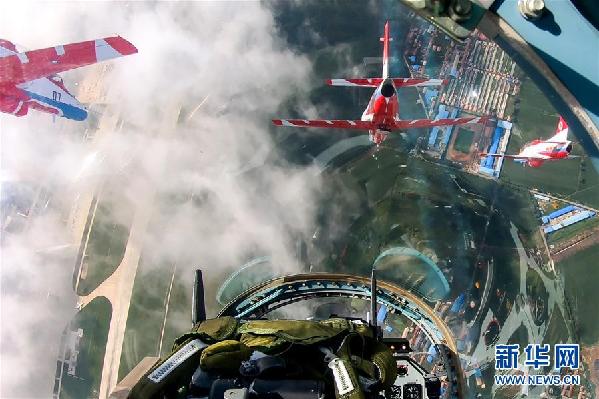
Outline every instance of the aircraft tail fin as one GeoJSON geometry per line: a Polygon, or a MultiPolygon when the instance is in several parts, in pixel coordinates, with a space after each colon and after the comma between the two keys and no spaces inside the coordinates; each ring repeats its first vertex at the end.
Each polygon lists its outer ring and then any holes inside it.
{"type": "Polygon", "coordinates": [[[382,78],[385,79],[389,77],[389,44],[390,40],[389,25],[389,21],[387,21],[384,28],[384,36],[380,39],[383,43],[383,63],[382,78]]]}
{"type": "Polygon", "coordinates": [[[564,117],[560,116],[559,119],[555,135],[548,140],[552,142],[564,143],[568,141],[568,138],[569,128],[566,122],[563,118],[564,117]]]}

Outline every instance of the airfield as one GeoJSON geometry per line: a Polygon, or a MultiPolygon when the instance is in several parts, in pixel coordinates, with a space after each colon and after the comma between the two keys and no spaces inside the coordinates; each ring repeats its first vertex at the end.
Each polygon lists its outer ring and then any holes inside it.
{"type": "MultiPolygon", "coordinates": [[[[599,209],[599,177],[583,159],[548,164],[536,170],[506,161],[498,180],[478,174],[476,153],[490,142],[491,128],[479,126],[471,129],[455,128],[444,159],[428,154],[423,144],[431,132],[421,129],[392,137],[376,150],[359,134],[326,135],[322,132],[273,133],[273,140],[296,164],[316,163],[327,186],[332,188],[321,206],[319,223],[310,242],[306,242],[308,262],[314,271],[332,271],[368,276],[374,260],[394,249],[396,256],[388,256],[380,277],[426,298],[448,325],[461,351],[470,388],[484,395],[503,394],[492,386],[494,349],[484,341],[488,326],[495,320],[501,325],[495,343],[580,342],[586,346],[584,375],[591,379],[588,367],[597,357],[599,322],[595,306],[599,298],[594,282],[599,281],[599,269],[593,267],[599,253],[597,225],[590,225],[558,238],[542,235],[539,206],[533,192],[554,197],[556,201],[573,202],[599,209]],[[468,299],[461,308],[452,310],[452,304],[462,295],[468,299]],[[481,373],[486,384],[479,383],[476,374],[481,373]],[[448,284],[447,293],[441,288],[444,279],[448,284]],[[331,216],[341,208],[343,216],[331,216]]],[[[168,355],[175,338],[190,328],[192,269],[197,266],[174,259],[154,259],[144,251],[149,233],[156,235],[169,223],[170,208],[194,202],[193,193],[179,198],[156,195],[156,187],[145,187],[147,195],[133,201],[120,195],[119,187],[128,182],[123,175],[109,176],[102,184],[76,194],[68,218],[73,244],[79,249],[73,269],[73,289],[78,295],[77,314],[66,330],[72,332],[82,331],[75,358],[65,343],[58,357],[54,398],[107,397],[120,379],[145,357],[168,355]]],[[[528,79],[523,79],[507,153],[513,153],[524,143],[553,132],[557,115],[528,79]]],[[[311,93],[313,99],[329,105],[339,118],[356,116],[362,109],[370,94],[354,90],[315,87],[311,93]]],[[[116,104],[104,104],[96,120],[90,121],[85,134],[91,150],[109,134],[117,134],[125,121],[116,104]]],[[[371,36],[351,42],[356,34],[329,38],[356,47],[347,57],[373,75],[379,70],[358,55],[374,51],[371,36]]],[[[86,103],[103,103],[102,77],[105,72],[102,67],[90,70],[77,95],[86,103]]],[[[427,112],[416,89],[401,89],[401,117],[424,117],[427,112]]],[[[338,48],[313,51],[318,78],[330,77],[337,69],[338,48]]],[[[174,103],[156,132],[167,135],[189,111],[174,103]]],[[[215,298],[219,286],[209,286],[205,295],[210,310],[219,308],[215,298]]],[[[421,351],[427,351],[426,342],[417,339],[421,351]]],[[[222,271],[221,281],[225,281],[229,273],[222,271]]],[[[282,104],[282,113],[293,105],[282,104]]],[[[578,145],[575,154],[584,154],[578,145]]],[[[232,271],[241,265],[230,265],[232,271]]]]}

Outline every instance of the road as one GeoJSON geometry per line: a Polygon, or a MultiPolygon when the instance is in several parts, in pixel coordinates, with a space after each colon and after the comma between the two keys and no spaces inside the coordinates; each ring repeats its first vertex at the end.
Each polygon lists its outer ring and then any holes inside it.
{"type": "MultiPolygon", "coordinates": [[[[551,315],[557,306],[564,317],[568,317],[564,305],[565,298],[563,289],[557,281],[546,276],[534,259],[528,256],[519,237],[517,228],[511,223],[510,233],[516,245],[520,260],[519,266],[520,278],[519,294],[523,300],[521,307],[513,306],[501,329],[497,343],[506,343],[518,328],[522,325],[527,329],[529,343],[542,343],[546,333],[551,315]],[[548,318],[539,326],[535,325],[532,310],[527,300],[526,283],[526,274],[529,268],[538,273],[548,294],[548,318]]],[[[478,342],[472,354],[472,360],[481,365],[488,363],[494,363],[495,358],[494,345],[486,347],[483,335],[485,328],[494,317],[493,312],[489,309],[481,324],[481,330],[478,342]]],[[[567,324],[570,342],[573,336],[568,322],[567,324]]]]}

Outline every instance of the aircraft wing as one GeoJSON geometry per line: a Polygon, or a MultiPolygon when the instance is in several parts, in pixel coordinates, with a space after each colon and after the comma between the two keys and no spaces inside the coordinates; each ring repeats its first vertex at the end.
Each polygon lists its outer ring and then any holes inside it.
{"type": "Polygon", "coordinates": [[[486,117],[463,117],[465,118],[445,119],[432,120],[428,119],[404,120],[397,120],[394,127],[391,129],[396,130],[402,130],[412,128],[422,128],[440,126],[444,126],[464,124],[480,124],[485,123],[489,119],[486,117]]]}
{"type": "Polygon", "coordinates": [[[304,127],[325,128],[348,129],[367,130],[376,128],[375,124],[371,122],[358,120],[314,120],[292,119],[284,119],[282,120],[276,119],[272,121],[274,125],[279,126],[304,127]]]}
{"type": "Polygon", "coordinates": [[[433,86],[446,85],[449,81],[446,79],[439,79],[417,78],[392,78],[393,82],[396,88],[412,86],[418,87],[429,86],[433,86]]]}
{"type": "Polygon", "coordinates": [[[503,154],[491,153],[492,154],[486,153],[481,153],[480,156],[483,157],[488,157],[488,156],[497,158],[501,158],[516,159],[516,160],[521,159],[525,160],[523,159],[529,160],[527,159],[532,159],[547,160],[544,158],[536,158],[528,156],[524,156],[514,155],[503,154]]]}
{"type": "Polygon", "coordinates": [[[578,155],[569,155],[563,158],[555,158],[549,157],[546,159],[545,160],[559,161],[564,160],[571,159],[575,159],[582,158],[582,156],[578,155]]]}
{"type": "Polygon", "coordinates": [[[361,87],[370,87],[374,88],[378,86],[384,80],[381,78],[356,78],[354,79],[326,79],[326,84],[333,86],[340,86],[361,87]]]}
{"type": "Polygon", "coordinates": [[[518,160],[528,160],[551,161],[560,161],[566,159],[572,159],[581,158],[580,156],[574,155],[570,155],[564,158],[554,158],[546,156],[524,156],[518,155],[498,154],[494,153],[490,154],[486,153],[481,153],[480,156],[483,157],[489,157],[487,156],[498,158],[504,158],[518,160]]]}
{"type": "MultiPolygon", "coordinates": [[[[336,86],[363,87],[370,87],[374,88],[379,86],[383,81],[385,79],[379,78],[360,78],[346,79],[340,78],[342,79],[329,79],[325,81],[327,85],[336,86]]],[[[419,87],[426,86],[435,86],[447,84],[449,80],[421,78],[391,78],[396,88],[402,87],[413,86],[419,87]]]]}
{"type": "Polygon", "coordinates": [[[0,59],[0,84],[6,83],[19,84],[72,69],[123,56],[133,54],[138,51],[131,43],[119,36],[93,40],[18,53],[0,59]]]}

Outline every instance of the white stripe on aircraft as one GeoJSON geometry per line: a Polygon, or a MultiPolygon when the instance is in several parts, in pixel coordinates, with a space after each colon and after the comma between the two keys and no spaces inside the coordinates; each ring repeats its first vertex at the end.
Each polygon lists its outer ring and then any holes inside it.
{"type": "Polygon", "coordinates": [[[120,53],[119,53],[103,39],[97,39],[93,42],[95,42],[95,46],[96,60],[98,61],[102,61],[122,56],[120,53]]]}
{"type": "Polygon", "coordinates": [[[3,58],[12,55],[16,54],[15,52],[9,49],[5,48],[1,46],[0,47],[0,58],[3,58]]]}
{"type": "Polygon", "coordinates": [[[17,56],[21,62],[22,63],[28,63],[29,61],[27,55],[24,53],[16,53],[17,56]]]}
{"type": "Polygon", "coordinates": [[[15,115],[20,111],[24,104],[24,101],[20,100],[22,101],[19,101],[19,103],[17,107],[13,112],[14,115],[15,113],[15,115]]]}

